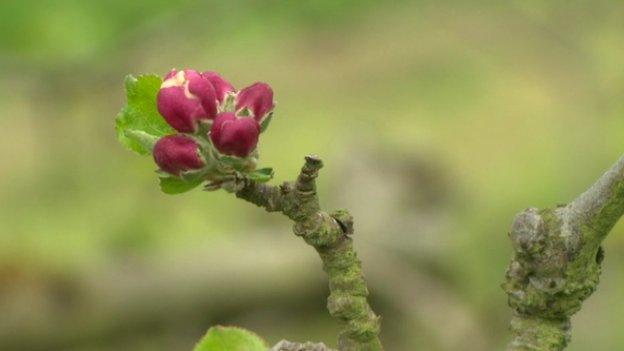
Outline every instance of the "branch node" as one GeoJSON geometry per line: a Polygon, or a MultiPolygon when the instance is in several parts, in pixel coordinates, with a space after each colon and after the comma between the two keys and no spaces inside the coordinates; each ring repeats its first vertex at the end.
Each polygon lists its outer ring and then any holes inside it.
{"type": "Polygon", "coordinates": [[[306,156],[305,157],[306,164],[311,165],[309,166],[317,170],[321,169],[323,167],[323,163],[321,159],[316,155],[311,154],[306,156]]]}
{"type": "Polygon", "coordinates": [[[345,209],[339,209],[334,211],[329,215],[338,223],[342,230],[344,234],[349,235],[354,234],[354,220],[352,215],[345,209]]]}
{"type": "Polygon", "coordinates": [[[285,182],[281,184],[280,183],[279,188],[280,192],[282,195],[286,195],[289,194],[292,190],[292,184],[289,182],[285,182]]]}

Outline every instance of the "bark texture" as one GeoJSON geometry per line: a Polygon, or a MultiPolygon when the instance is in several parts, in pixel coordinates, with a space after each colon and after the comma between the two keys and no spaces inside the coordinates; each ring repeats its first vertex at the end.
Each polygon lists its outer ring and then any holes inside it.
{"type": "Polygon", "coordinates": [[[283,340],[274,346],[270,351],[335,351],[325,346],[323,343],[316,344],[308,342],[304,344],[283,340]]]}
{"type": "Polygon", "coordinates": [[[512,339],[508,346],[507,351],[547,351],[564,350],[570,339],[570,317],[580,309],[583,301],[593,293],[598,285],[604,254],[600,244],[624,212],[624,156],[585,192],[569,204],[546,209],[529,208],[516,216],[509,233],[513,246],[514,254],[506,273],[506,279],[503,287],[508,296],[508,302],[513,311],[511,325],[512,339]]]}
{"type": "MultiPolygon", "coordinates": [[[[329,278],[330,295],[328,299],[327,306],[331,315],[344,323],[338,341],[338,351],[379,351],[383,349],[379,339],[380,327],[380,317],[375,314],[367,301],[368,291],[359,260],[353,246],[350,236],[353,232],[353,219],[347,210],[339,210],[329,213],[322,210],[317,196],[315,179],[323,165],[321,160],[315,156],[307,156],[298,178],[293,182],[286,182],[279,186],[273,186],[259,183],[249,179],[239,179],[237,184],[232,187],[237,197],[262,207],[269,212],[281,212],[294,222],[293,232],[307,243],[316,249],[322,261],[324,270],[329,278]]],[[[300,350],[296,348],[287,348],[284,350],[300,350]]]]}

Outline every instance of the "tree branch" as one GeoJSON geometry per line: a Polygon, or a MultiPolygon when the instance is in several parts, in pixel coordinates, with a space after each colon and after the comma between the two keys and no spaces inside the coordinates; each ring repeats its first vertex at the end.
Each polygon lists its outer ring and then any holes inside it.
{"type": "Polygon", "coordinates": [[[358,258],[349,235],[353,233],[353,221],[351,216],[345,209],[328,213],[321,210],[316,190],[316,179],[323,164],[317,156],[307,156],[303,167],[295,182],[287,182],[278,187],[258,183],[249,179],[242,179],[242,188],[236,192],[236,196],[263,208],[270,212],[281,212],[294,222],[293,232],[316,249],[323,263],[323,268],[329,277],[330,294],[327,305],[330,314],[343,322],[343,329],[339,335],[338,350],[343,351],[379,351],[383,349],[379,340],[380,318],[374,313],[367,300],[368,292],[361,268],[361,263],[358,258]]]}
{"type": "Polygon", "coordinates": [[[324,343],[314,344],[309,342],[304,344],[286,341],[287,340],[282,340],[269,351],[335,351],[322,344],[324,343]]]}
{"type": "Polygon", "coordinates": [[[585,192],[567,206],[567,210],[570,217],[570,221],[581,227],[588,227],[584,234],[587,240],[594,241],[602,241],[624,212],[624,157],[622,157],[604,174],[585,192]]]}
{"type": "Polygon", "coordinates": [[[503,286],[508,296],[509,305],[514,311],[511,326],[513,338],[508,347],[510,351],[530,350],[541,351],[563,350],[570,340],[570,317],[580,309],[583,301],[594,292],[598,284],[603,254],[600,244],[624,212],[624,156],[585,192],[568,205],[549,209],[530,208],[517,215],[509,233],[513,245],[514,255],[506,273],[506,280],[503,286]]]}

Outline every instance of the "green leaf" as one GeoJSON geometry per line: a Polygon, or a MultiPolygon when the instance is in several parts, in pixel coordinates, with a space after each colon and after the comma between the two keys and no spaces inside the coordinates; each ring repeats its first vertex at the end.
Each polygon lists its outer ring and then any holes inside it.
{"type": "Polygon", "coordinates": [[[267,182],[273,178],[274,174],[273,169],[271,168],[262,168],[248,174],[249,179],[262,183],[267,182]]]}
{"type": "Polygon", "coordinates": [[[234,167],[238,166],[242,161],[242,159],[237,157],[223,155],[219,157],[219,161],[227,165],[234,167]]]}
{"type": "Polygon", "coordinates": [[[141,148],[151,154],[155,144],[160,138],[160,137],[149,134],[143,131],[131,129],[124,130],[124,136],[130,140],[137,145],[140,145],[141,148]]]}
{"type": "Polygon", "coordinates": [[[156,140],[163,136],[171,134],[175,132],[165,121],[157,110],[156,99],[162,80],[158,75],[143,75],[136,77],[129,75],[125,80],[127,104],[116,117],[116,129],[118,138],[120,142],[131,150],[143,155],[149,155],[151,152],[150,145],[153,146],[152,141],[156,140]]]}
{"type": "Polygon", "coordinates": [[[198,343],[192,351],[266,351],[268,346],[263,339],[251,332],[241,328],[216,326],[209,329],[205,336],[198,343]]]}
{"type": "Polygon", "coordinates": [[[265,131],[268,127],[273,117],[273,112],[270,112],[268,116],[261,122],[260,127],[260,131],[261,133],[265,131]]]}
{"type": "Polygon", "coordinates": [[[186,181],[181,179],[173,176],[160,177],[160,187],[163,192],[167,194],[178,194],[186,192],[191,190],[195,188],[201,184],[203,180],[202,178],[186,181]]]}

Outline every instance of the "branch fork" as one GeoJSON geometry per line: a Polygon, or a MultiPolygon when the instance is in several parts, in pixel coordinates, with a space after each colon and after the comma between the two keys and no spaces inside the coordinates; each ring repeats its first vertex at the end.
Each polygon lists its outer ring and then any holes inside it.
{"type": "Polygon", "coordinates": [[[509,233],[513,246],[514,254],[506,273],[506,280],[503,287],[508,296],[508,302],[513,311],[511,326],[513,338],[508,346],[507,351],[549,351],[564,350],[570,339],[570,317],[581,309],[582,304],[597,288],[604,252],[600,245],[609,232],[624,212],[624,156],[585,192],[569,204],[546,209],[529,208],[516,216],[509,233]]]}

